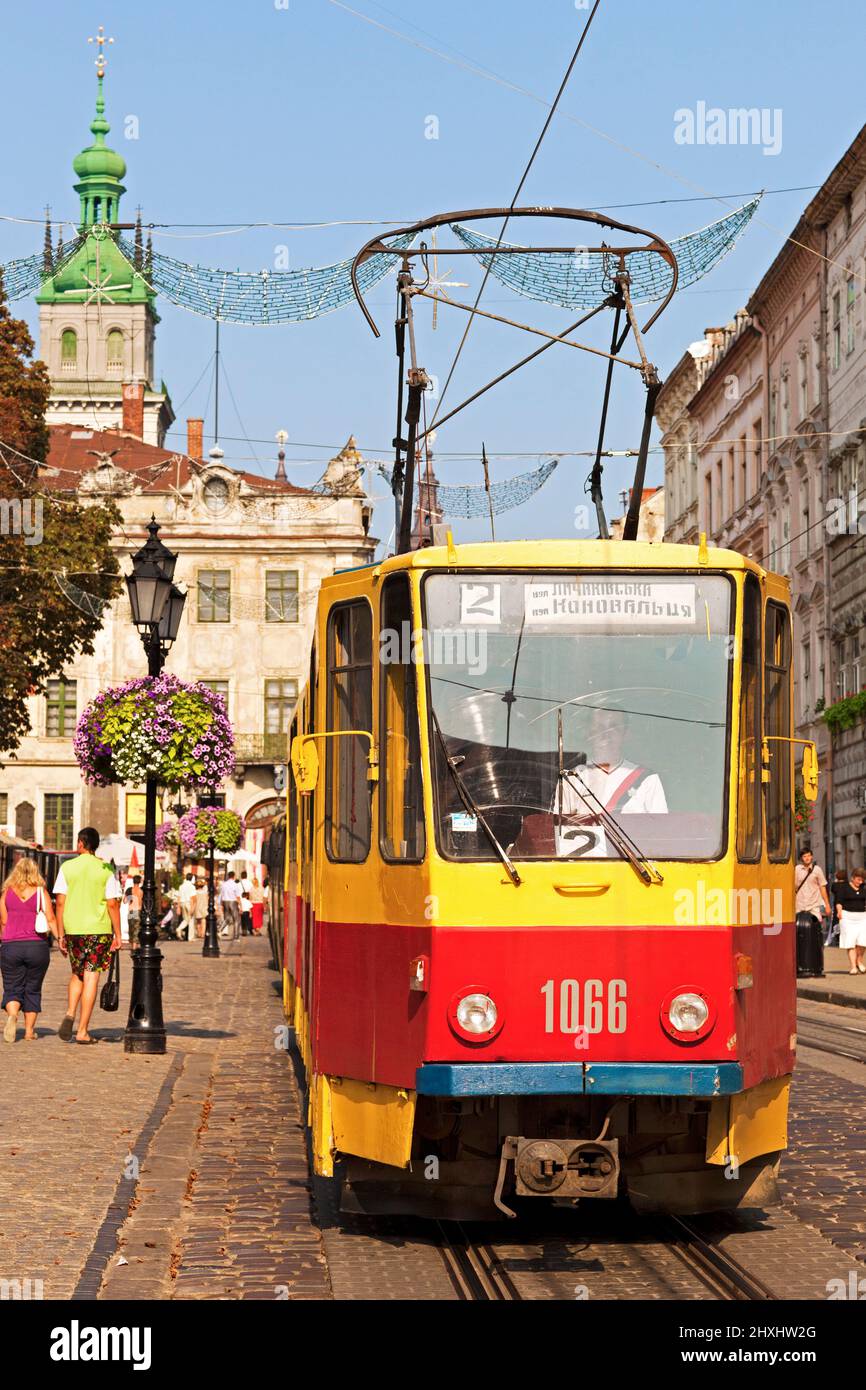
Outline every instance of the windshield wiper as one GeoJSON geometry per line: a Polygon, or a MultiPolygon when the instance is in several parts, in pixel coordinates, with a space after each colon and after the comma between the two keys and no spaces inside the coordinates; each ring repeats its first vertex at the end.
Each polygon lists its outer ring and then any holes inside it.
{"type": "Polygon", "coordinates": [[[577,778],[571,773],[561,770],[558,777],[559,787],[566,780],[583,802],[585,806],[596,816],[605,829],[614,846],[624,858],[628,859],[642,880],[648,885],[664,883],[663,876],[655,865],[644,854],[623,828],[608,811],[600,800],[583,782],[577,773],[577,778]]]}
{"type": "Polygon", "coordinates": [[[431,719],[440,744],[445,761],[465,809],[472,814],[480,825],[515,886],[519,886],[522,881],[515,865],[489,825],[466,787],[457,767],[455,760],[450,757],[445,739],[435,712],[431,710],[431,719]]]}
{"type": "Polygon", "coordinates": [[[594,811],[621,855],[629,861],[646,884],[661,884],[664,880],[658,868],[646,858],[635,843],[610,814],[599,799],[580,779],[580,788],[573,779],[573,774],[567,773],[564,768],[562,708],[557,711],[558,736],[557,743],[558,760],[557,783],[557,812],[561,828],[563,817],[563,802],[562,793],[563,785],[566,779],[590,811],[594,811]]]}

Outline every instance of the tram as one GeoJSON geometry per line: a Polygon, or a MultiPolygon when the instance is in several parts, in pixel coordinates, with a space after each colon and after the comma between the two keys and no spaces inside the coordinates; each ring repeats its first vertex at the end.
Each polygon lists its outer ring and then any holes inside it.
{"type": "MultiPolygon", "coordinates": [[[[407,437],[395,439],[395,555],[322,582],[307,676],[291,727],[285,837],[271,846],[273,884],[282,851],[283,997],[306,1079],[315,1174],[340,1181],[344,1209],[466,1219],[514,1216],[523,1204],[625,1200],[638,1210],[687,1213],[774,1203],[796,1045],[793,804],[796,760],[806,797],[816,798],[818,773],[814,745],[793,739],[790,586],[750,557],[706,545],[638,542],[637,520],[658,379],[641,337],[676,290],[677,260],[664,240],[590,212],[536,207],[442,214],[365,245],[352,273],[385,250],[399,254],[397,334],[400,412],[407,387],[407,437]],[[608,368],[596,462],[589,481],[599,520],[599,539],[455,544],[450,531],[412,549],[412,491],[427,376],[417,362],[412,300],[431,291],[411,273],[412,239],[446,223],[532,215],[595,222],[647,245],[597,247],[599,304],[615,314],[608,368]],[[648,397],[623,540],[608,538],[601,487],[604,424],[614,363],[640,372],[648,397]],[[662,303],[640,328],[631,298],[632,270],[659,261],[662,303]]],[[[538,254],[568,256],[567,248],[544,246],[538,254]]]]}
{"type": "MultiPolygon", "coordinates": [[[[315,1172],[342,1175],[344,1204],[369,1211],[429,1212],[459,1218],[510,1214],[516,1200],[626,1197],[637,1208],[687,1212],[774,1202],[795,1049],[791,617],[787,582],[734,552],[699,546],[552,541],[431,547],[327,579],[321,589],[309,675],[292,728],[284,884],[283,999],[306,1071],[315,1172]],[[589,775],[609,767],[610,798],[589,775]]],[[[802,768],[807,796],[816,792],[814,753],[807,745],[802,768]]]]}
{"type": "Polygon", "coordinates": [[[55,881],[57,873],[64,860],[74,856],[70,854],[42,848],[35,848],[29,841],[3,834],[0,837],[0,884],[4,881],[19,859],[26,856],[35,860],[46,883],[50,889],[55,881]]]}

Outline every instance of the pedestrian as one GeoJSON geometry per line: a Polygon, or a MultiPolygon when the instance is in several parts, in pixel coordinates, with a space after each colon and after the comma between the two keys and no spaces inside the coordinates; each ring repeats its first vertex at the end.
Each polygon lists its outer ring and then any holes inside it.
{"type": "Polygon", "coordinates": [[[72,972],[69,983],[67,1012],[60,1024],[58,1035],[64,1041],[71,1040],[77,1011],[79,1015],[76,1042],[81,1045],[92,1045],[97,1041],[87,1031],[96,999],[99,976],[108,969],[112,953],[121,947],[119,901],[121,894],[120,886],[106,863],[95,856],[101,837],[94,827],[84,827],[77,836],[77,857],[65,863],[59,871],[54,885],[59,947],[68,956],[72,972]]]}
{"type": "Polygon", "coordinates": [[[195,901],[196,889],[192,872],[188,872],[180,888],[178,897],[182,915],[182,928],[185,932],[187,941],[194,939],[195,901]]]}
{"type": "Polygon", "coordinates": [[[798,916],[802,913],[808,914],[819,927],[822,922],[822,918],[825,913],[832,919],[832,911],[827,889],[827,881],[823,870],[815,861],[811,846],[807,845],[800,850],[800,861],[795,870],[795,910],[798,916]]]}
{"type": "Polygon", "coordinates": [[[194,904],[195,920],[195,932],[196,938],[200,939],[204,938],[208,905],[208,890],[206,880],[199,878],[196,882],[196,891],[194,904]]]}
{"type": "Polygon", "coordinates": [[[837,909],[837,894],[847,885],[847,876],[844,870],[836,869],[833,882],[830,886],[830,892],[832,904],[832,921],[826,944],[831,946],[839,944],[839,917],[837,909]]]}
{"type": "Polygon", "coordinates": [[[17,861],[0,890],[0,965],[3,983],[2,1005],[7,1015],[3,1035],[6,1042],[15,1042],[19,1015],[24,1012],[25,1040],[36,1040],[36,1021],[41,1008],[41,988],[50,960],[49,932],[57,935],[55,916],[50,896],[36,861],[27,856],[17,861]]]}
{"type": "Polygon", "coordinates": [[[143,895],[141,885],[141,878],[138,874],[132,877],[130,892],[129,925],[129,936],[131,949],[137,946],[141,917],[143,895]]]}
{"type": "Polygon", "coordinates": [[[848,951],[850,966],[849,975],[866,974],[864,955],[866,951],[866,871],[860,867],[851,871],[848,881],[836,890],[837,911],[840,925],[840,946],[848,951]]]}
{"type": "Polygon", "coordinates": [[[240,922],[239,901],[241,893],[240,884],[236,881],[234,871],[229,871],[220,889],[220,902],[223,915],[224,925],[220,934],[236,940],[240,933],[240,922]]]}
{"type": "Polygon", "coordinates": [[[252,930],[254,935],[258,935],[262,931],[264,910],[264,890],[257,877],[253,877],[249,894],[251,905],[252,930]]]}

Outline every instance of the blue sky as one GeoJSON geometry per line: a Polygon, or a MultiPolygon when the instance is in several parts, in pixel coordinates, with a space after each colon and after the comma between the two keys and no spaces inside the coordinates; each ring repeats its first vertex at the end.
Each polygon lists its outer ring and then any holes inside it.
{"type": "MultiPolygon", "coordinates": [[[[231,269],[269,268],[284,244],[292,267],[328,264],[354,252],[378,227],[258,230],[216,236],[181,224],[406,219],[453,208],[509,203],[546,115],[544,105],[423,50],[418,43],[486,69],[550,101],[588,14],[571,0],[441,0],[432,10],[404,0],[345,0],[186,0],[184,6],[153,0],[146,6],[52,0],[37,12],[17,5],[3,17],[8,61],[1,89],[0,214],[37,220],[48,202],[56,219],[76,217],[71,160],[88,140],[95,85],[90,35],[100,21],[113,37],[106,83],[109,140],[129,164],[121,216],[174,225],[154,235],[155,248],[185,261],[231,269]],[[350,8],[416,42],[405,42],[349,12],[350,8]],[[438,119],[438,139],[425,138],[431,115],[438,119]]],[[[654,7],[636,0],[603,0],[569,86],[527,182],[522,202],[596,207],[820,184],[864,122],[858,67],[847,55],[861,51],[864,25],[858,0],[730,0],[722,7],[675,0],[654,7]],[[675,110],[707,106],[781,110],[781,150],[768,156],[759,145],[682,145],[674,142],[675,110]]],[[[366,456],[388,460],[394,425],[393,291],[390,280],[370,296],[383,336],[375,341],[354,306],[311,323],[263,328],[224,325],[220,436],[230,464],[271,473],[279,428],[289,431],[289,475],[300,484],[314,481],[333,450],[354,432],[366,456]]],[[[533,468],[543,453],[593,448],[604,367],[584,354],[555,347],[536,364],[456,418],[437,437],[437,471],[442,482],[478,482],[482,439],[497,480],[533,468]]],[[[805,191],[770,195],[730,256],[692,290],[681,293],[647,338],[648,353],[664,375],[705,327],[730,320],[775,255],[811,194],[805,191]]],[[[213,324],[161,301],[156,360],[179,417],[171,442],[183,448],[185,416],[207,414],[206,435],[212,434],[213,324]]],[[[499,537],[572,535],[589,462],[566,458],[533,501],[498,518],[499,537]]],[[[536,345],[514,330],[487,324],[473,328],[448,398],[453,403],[536,345]]],[[[622,209],[615,215],[672,237],[715,220],[743,197],[707,200],[622,209]]],[[[435,334],[425,305],[419,308],[419,361],[444,381],[466,319],[441,308],[435,334]]],[[[611,448],[637,447],[642,415],[641,384],[619,367],[607,439],[611,448]]],[[[481,306],[555,331],[569,321],[562,313],[517,298],[491,278],[481,306]]],[[[0,262],[40,248],[41,226],[0,222],[0,262]]],[[[632,465],[611,460],[604,474],[608,513],[617,516],[632,465]]],[[[468,257],[439,262],[472,287],[452,294],[473,298],[480,274],[468,257]]],[[[376,515],[376,533],[387,539],[392,507],[384,500],[376,515]]],[[[486,536],[485,523],[457,521],[459,538],[486,536]]],[[[654,454],[647,482],[661,481],[661,455],[654,454]]],[[[17,308],[36,327],[35,305],[25,300],[17,308]]]]}

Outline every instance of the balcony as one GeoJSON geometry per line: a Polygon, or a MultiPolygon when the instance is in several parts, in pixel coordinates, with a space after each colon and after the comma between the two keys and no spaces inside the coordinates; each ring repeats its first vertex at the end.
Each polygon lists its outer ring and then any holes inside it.
{"type": "Polygon", "coordinates": [[[236,764],[241,765],[264,763],[269,764],[286,762],[288,757],[288,734],[235,733],[236,764]]]}

